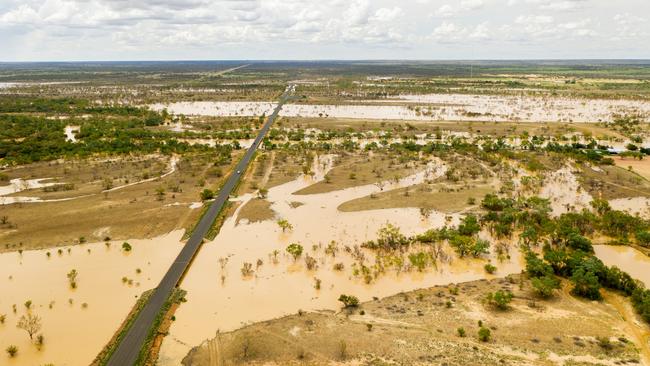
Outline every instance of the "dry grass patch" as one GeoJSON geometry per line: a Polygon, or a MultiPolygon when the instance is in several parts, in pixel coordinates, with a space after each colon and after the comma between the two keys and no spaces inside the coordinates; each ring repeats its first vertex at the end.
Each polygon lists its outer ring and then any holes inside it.
{"type": "Polygon", "coordinates": [[[594,123],[536,123],[498,122],[428,121],[366,120],[339,118],[316,118],[292,117],[283,119],[286,126],[297,128],[314,128],[324,130],[352,132],[377,131],[388,131],[408,136],[425,133],[434,133],[438,131],[465,132],[496,137],[520,136],[525,133],[542,136],[560,136],[570,133],[578,132],[588,136],[616,139],[626,139],[623,135],[594,123]]]}
{"type": "MultiPolygon", "coordinates": [[[[67,182],[76,182],[76,191],[69,191],[46,193],[39,189],[21,192],[15,195],[22,196],[31,195],[48,199],[54,198],[58,195],[84,196],[79,192],[89,192],[90,196],[67,201],[0,205],[0,217],[7,216],[9,224],[0,226],[0,251],[42,248],[79,243],[81,241],[100,241],[108,237],[114,240],[155,237],[177,229],[193,227],[202,210],[189,208],[190,203],[200,201],[199,192],[206,188],[216,189],[223,182],[224,177],[238,157],[234,154],[230,166],[214,167],[214,157],[208,154],[189,156],[180,159],[177,172],[163,178],[102,194],[103,186],[92,177],[117,177],[114,181],[115,186],[135,181],[124,177],[127,171],[135,177],[144,178],[140,162],[130,165],[128,161],[94,165],[91,161],[86,169],[81,162],[68,162],[60,164],[40,164],[13,169],[8,173],[21,177],[34,178],[47,177],[59,171],[71,171],[60,181],[67,182]],[[75,171],[81,172],[76,176],[75,171]]],[[[169,169],[168,160],[164,159],[159,163],[150,166],[161,168],[164,173],[169,169]]],[[[158,168],[152,174],[160,173],[158,168]]]]}
{"type": "Polygon", "coordinates": [[[252,325],[233,332],[221,334],[193,349],[183,361],[183,365],[212,365],[211,360],[220,360],[230,365],[329,365],[333,364],[378,365],[468,365],[468,360],[477,365],[550,365],[549,355],[554,354],[566,358],[567,363],[589,360],[586,364],[597,364],[601,359],[612,363],[640,363],[640,357],[637,349],[624,330],[634,321],[626,322],[616,308],[605,302],[592,302],[579,300],[564,292],[559,292],[555,298],[547,301],[536,299],[527,280],[513,276],[508,279],[486,280],[415,291],[365,303],[356,308],[335,313],[303,313],[252,325]],[[497,290],[513,291],[514,299],[508,310],[500,311],[485,304],[486,294],[497,290]],[[491,336],[488,342],[478,341],[479,321],[490,330],[491,336]],[[610,339],[607,347],[597,339],[610,339]],[[458,328],[464,328],[465,337],[459,336],[458,328]]]}
{"type": "Polygon", "coordinates": [[[629,170],[631,169],[632,172],[636,173],[647,180],[650,180],[650,160],[646,159],[640,160],[629,157],[626,158],[618,156],[614,156],[613,159],[616,165],[624,169],[629,170]]]}
{"type": "Polygon", "coordinates": [[[618,166],[599,166],[595,171],[592,167],[584,166],[580,166],[578,172],[583,187],[595,198],[602,198],[607,200],[641,196],[650,197],[650,182],[638,174],[618,166]]]}
{"type": "Polygon", "coordinates": [[[273,161],[272,170],[269,175],[266,187],[267,189],[287,183],[297,179],[300,175],[309,171],[313,163],[313,154],[306,152],[299,152],[278,150],[274,152],[275,156],[273,161]]]}
{"type": "Polygon", "coordinates": [[[376,155],[372,156],[365,154],[354,155],[350,154],[339,157],[337,162],[332,170],[327,173],[324,181],[319,182],[296,192],[294,194],[303,195],[325,193],[357,186],[361,186],[394,179],[399,179],[415,173],[426,164],[426,160],[417,161],[410,157],[382,155],[376,155]]]}
{"type": "Polygon", "coordinates": [[[495,185],[486,185],[466,186],[442,184],[421,184],[415,186],[397,189],[349,201],[344,203],[337,208],[344,212],[397,208],[415,208],[430,209],[446,213],[452,213],[461,211],[476,206],[476,202],[480,202],[485,195],[496,191],[495,185]]]}
{"type": "Polygon", "coordinates": [[[237,224],[242,220],[247,220],[252,223],[255,222],[260,222],[270,220],[274,218],[276,214],[271,208],[271,202],[265,199],[255,198],[247,202],[241,209],[237,218],[237,224]]]}

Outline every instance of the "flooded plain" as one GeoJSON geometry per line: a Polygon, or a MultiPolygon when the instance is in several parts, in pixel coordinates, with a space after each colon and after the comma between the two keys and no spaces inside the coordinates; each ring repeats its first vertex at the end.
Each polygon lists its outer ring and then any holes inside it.
{"type": "MultiPolygon", "coordinates": [[[[499,261],[494,253],[484,259],[457,259],[449,247],[444,250],[451,260],[420,272],[414,269],[400,271],[389,269],[368,283],[358,274],[360,256],[367,267],[374,267],[377,263],[374,252],[358,247],[363,243],[377,238],[377,231],[388,223],[398,226],[404,235],[413,235],[447,224],[457,224],[460,216],[452,215],[447,219],[443,213],[434,212],[427,219],[423,219],[418,209],[388,209],[357,212],[341,212],[336,208],[344,202],[380,192],[379,185],[360,186],[332,192],[312,195],[298,195],[293,193],[319,181],[331,166],[332,157],[324,156],[316,160],[312,171],[316,172],[314,176],[303,176],[294,181],[270,189],[267,197],[276,216],[287,220],[294,228],[284,232],[274,220],[253,223],[237,222],[238,211],[226,221],[216,239],[205,244],[180,286],[188,292],[186,301],[176,312],[169,336],[164,339],[159,360],[159,365],[178,365],[190,348],[215,335],[215,331],[230,331],[251,323],[296,313],[300,311],[337,310],[341,307],[337,299],[342,294],[354,295],[363,301],[436,285],[465,282],[489,277],[483,268],[489,258],[498,268],[497,277],[521,272],[522,264],[517,250],[513,247],[513,257],[499,261]],[[284,249],[291,243],[300,243],[304,248],[304,254],[295,261],[284,249]],[[315,260],[310,270],[307,265],[307,255],[315,260]],[[250,274],[242,271],[245,262],[250,264],[250,274]],[[340,270],[334,270],[335,264],[340,264],[340,270]]],[[[387,182],[383,189],[394,189],[417,184],[444,174],[446,167],[440,162],[434,162],[418,173],[395,182],[387,182]]],[[[250,194],[236,198],[244,204],[254,196],[250,194]]]]}
{"type": "MultiPolygon", "coordinates": [[[[407,95],[380,100],[355,101],[350,104],[333,105],[287,104],[283,105],[282,116],[290,117],[372,119],[437,121],[548,122],[595,122],[610,121],[616,115],[638,115],[645,121],[650,121],[650,105],[646,102],[634,100],[587,100],[555,97],[501,96],[453,94],[432,94],[428,95],[407,95]]],[[[179,102],[167,104],[152,104],[151,108],[159,111],[165,109],[174,114],[217,116],[258,116],[271,113],[275,104],[267,102],[204,102],[179,102]]]]}
{"type": "Polygon", "coordinates": [[[650,288],[650,258],[641,252],[632,247],[626,246],[594,245],[595,255],[608,266],[616,266],[629,274],[634,278],[644,283],[646,288],[650,288]]]}
{"type": "Polygon", "coordinates": [[[6,315],[4,323],[0,325],[0,349],[4,350],[10,345],[18,346],[18,355],[14,358],[2,357],[2,365],[88,365],[110,339],[143,292],[156,286],[180,250],[182,231],[175,232],[148,240],[128,240],[132,248],[129,252],[122,249],[122,242],[97,243],[22,252],[9,252],[0,254],[0,315],[6,315]],[[16,327],[18,320],[28,312],[41,318],[42,327],[38,334],[44,335],[44,344],[40,349],[32,342],[26,332],[16,327]],[[72,288],[67,275],[74,269],[77,273],[76,288],[72,288]]]}

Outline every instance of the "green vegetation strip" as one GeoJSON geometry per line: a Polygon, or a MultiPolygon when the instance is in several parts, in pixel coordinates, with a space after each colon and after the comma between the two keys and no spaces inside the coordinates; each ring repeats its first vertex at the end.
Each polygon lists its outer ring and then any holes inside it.
{"type": "Polygon", "coordinates": [[[153,293],[153,289],[147,291],[142,294],[120,329],[118,330],[118,334],[110,342],[99,354],[91,364],[93,366],[97,365],[101,366],[106,365],[108,361],[127,332],[150,297],[153,293]]]}
{"type": "Polygon", "coordinates": [[[142,348],[141,349],[137,360],[134,366],[146,365],[149,358],[151,347],[154,340],[158,333],[158,330],[171,306],[175,303],[181,303],[186,295],[186,291],[177,288],[174,291],[165,303],[156,317],[149,331],[142,348]]]}

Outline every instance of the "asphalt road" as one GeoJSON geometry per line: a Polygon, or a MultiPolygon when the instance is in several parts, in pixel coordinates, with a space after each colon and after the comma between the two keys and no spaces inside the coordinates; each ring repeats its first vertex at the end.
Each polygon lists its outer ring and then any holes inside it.
{"type": "Polygon", "coordinates": [[[200,247],[205,236],[227,201],[232,191],[237,185],[241,177],[241,173],[245,171],[260,144],[278,115],[283,105],[293,91],[294,87],[290,85],[281,97],[277,106],[264,125],[252,145],[247,151],[230,176],[205,214],[200,220],[193,233],[139,314],[134,322],[120,342],[116,350],[109,359],[108,366],[125,366],[134,365],[151,327],[156,317],[160,312],[162,307],[180,281],[200,247]]]}

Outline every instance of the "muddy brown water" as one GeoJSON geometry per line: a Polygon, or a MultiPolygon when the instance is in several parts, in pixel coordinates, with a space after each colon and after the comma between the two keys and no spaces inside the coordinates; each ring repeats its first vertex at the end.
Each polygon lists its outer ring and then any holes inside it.
{"type": "Polygon", "coordinates": [[[6,314],[5,324],[0,324],[0,365],[42,365],[50,363],[57,365],[86,365],[90,363],[113,335],[133,306],[141,293],[156,286],[181,248],[182,231],[176,231],[157,238],[145,240],[128,240],[133,249],[127,253],[121,249],[122,242],[112,242],[109,248],[105,243],[96,243],[42,250],[0,253],[0,315],[6,314]],[[19,318],[28,312],[38,316],[42,319],[42,331],[45,342],[40,350],[31,342],[27,332],[16,327],[19,318]],[[76,290],[71,288],[66,275],[74,268],[78,273],[76,290]],[[9,359],[4,351],[10,345],[15,345],[19,348],[16,358],[9,359]],[[24,304],[28,299],[32,301],[31,310],[27,310],[24,304]],[[122,283],[122,276],[132,280],[132,284],[122,283]],[[12,311],[15,303],[17,312],[12,311]]]}
{"type": "MultiPolygon", "coordinates": [[[[336,209],[342,202],[380,192],[376,185],[361,186],[323,194],[305,195],[292,195],[297,191],[320,180],[331,165],[331,158],[321,157],[314,164],[315,177],[303,176],[296,180],[269,190],[268,197],[277,216],[287,219],[294,229],[283,233],[275,221],[236,225],[237,213],[225,222],[215,241],[205,244],[180,286],[188,292],[187,301],[175,312],[176,319],[162,345],[159,361],[159,365],[177,365],[192,347],[215,335],[217,331],[231,331],[250,323],[272,319],[300,311],[335,310],[340,309],[339,294],[351,294],[364,301],[431,286],[470,281],[489,277],[483,268],[487,260],[469,259],[457,259],[422,272],[414,270],[400,273],[390,270],[369,284],[353,273],[354,259],[344,249],[345,245],[351,247],[376,238],[378,230],[388,222],[398,226],[405,235],[413,235],[434,227],[442,227],[445,223],[445,214],[433,213],[427,220],[423,220],[418,209],[392,209],[357,212],[341,212],[336,209]],[[306,249],[303,257],[295,261],[284,250],[291,243],[300,243],[306,249]],[[333,240],[338,243],[339,250],[335,258],[325,253],[325,247],[333,240]],[[304,259],[305,253],[317,259],[318,269],[307,270],[304,259]],[[244,262],[251,263],[255,272],[250,276],[242,276],[241,269],[244,262]],[[277,264],[273,262],[269,254],[275,250],[279,251],[277,264]],[[333,271],[334,263],[344,263],[344,271],[333,271]],[[227,257],[228,261],[222,271],[219,258],[227,257]],[[315,289],[315,278],[322,280],[320,289],[315,289]],[[291,202],[303,203],[294,209],[291,202]],[[258,258],[264,263],[260,267],[256,265],[258,258]]],[[[427,170],[387,185],[386,190],[420,183],[424,180],[444,174],[445,167],[434,163],[427,170]]],[[[501,263],[492,254],[491,259],[499,268],[497,276],[521,272],[522,263],[515,248],[513,257],[501,263]]],[[[371,251],[362,250],[369,266],[375,263],[371,251]]],[[[459,215],[452,215],[451,224],[458,223],[459,215]]],[[[237,198],[246,202],[252,195],[237,198]]]]}

